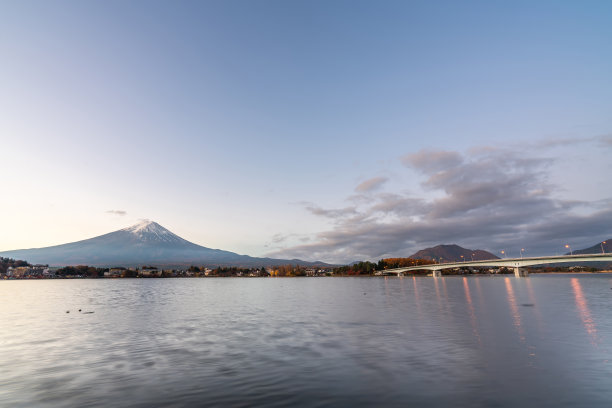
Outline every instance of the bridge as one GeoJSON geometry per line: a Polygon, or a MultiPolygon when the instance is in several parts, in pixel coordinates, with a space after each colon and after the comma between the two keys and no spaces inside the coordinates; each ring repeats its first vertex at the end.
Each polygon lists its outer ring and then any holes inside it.
{"type": "Polygon", "coordinates": [[[612,261],[612,253],[606,253],[602,254],[586,254],[537,257],[511,258],[471,261],[456,262],[422,265],[390,269],[382,271],[382,275],[390,275],[403,276],[405,272],[421,270],[431,270],[433,277],[441,277],[443,269],[447,269],[467,267],[505,267],[514,269],[515,276],[518,277],[528,276],[528,272],[523,268],[527,266],[566,263],[598,262],[607,261],[612,261]]]}

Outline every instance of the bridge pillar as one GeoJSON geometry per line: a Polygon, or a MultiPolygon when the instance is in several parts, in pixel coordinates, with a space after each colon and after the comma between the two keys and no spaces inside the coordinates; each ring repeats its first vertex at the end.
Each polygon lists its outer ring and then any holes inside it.
{"type": "Polygon", "coordinates": [[[433,270],[432,272],[432,276],[435,278],[443,277],[442,276],[441,270],[433,270]]]}
{"type": "Polygon", "coordinates": [[[522,269],[518,267],[515,267],[514,270],[515,277],[528,277],[529,275],[527,270],[526,269],[522,269]]]}

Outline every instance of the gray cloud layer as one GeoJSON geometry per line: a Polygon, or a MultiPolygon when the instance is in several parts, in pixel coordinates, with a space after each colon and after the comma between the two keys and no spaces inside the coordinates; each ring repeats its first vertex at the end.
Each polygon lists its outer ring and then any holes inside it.
{"type": "Polygon", "coordinates": [[[114,215],[124,216],[128,213],[126,211],[122,210],[110,210],[106,211],[106,213],[114,215]]]}
{"type": "MultiPolygon", "coordinates": [[[[429,201],[404,194],[371,192],[388,179],[376,177],[361,184],[355,189],[362,194],[350,198],[359,205],[338,209],[325,209],[309,203],[305,207],[312,214],[333,219],[334,227],[318,234],[312,242],[279,250],[269,255],[343,262],[361,259],[378,259],[385,256],[406,256],[423,247],[445,243],[454,243],[474,249],[479,248],[498,253],[503,249],[511,256],[519,256],[519,248],[525,248],[530,255],[562,251],[564,242],[571,240],[574,248],[593,245],[600,238],[612,237],[612,200],[596,203],[560,200],[553,196],[554,186],[548,182],[548,170],[554,160],[544,157],[525,157],[524,153],[509,149],[480,149],[468,155],[446,151],[423,151],[402,157],[401,161],[408,168],[423,176],[422,188],[429,191],[443,193],[441,197],[429,201]]],[[[573,143],[576,141],[563,140],[558,142],[548,141],[550,145],[573,143]]],[[[604,144],[609,140],[603,136],[590,141],[604,144]]]]}

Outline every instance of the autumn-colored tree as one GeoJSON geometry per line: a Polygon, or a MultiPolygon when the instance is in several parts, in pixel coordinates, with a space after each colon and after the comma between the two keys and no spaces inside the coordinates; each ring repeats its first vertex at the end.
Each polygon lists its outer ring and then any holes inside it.
{"type": "Polygon", "coordinates": [[[377,265],[368,261],[360,262],[350,265],[339,267],[334,269],[334,274],[339,275],[346,275],[350,276],[355,275],[372,275],[377,268],[377,265]]]}
{"type": "Polygon", "coordinates": [[[430,260],[425,259],[409,258],[386,258],[382,259],[378,262],[377,269],[380,270],[397,268],[406,267],[424,265],[433,264],[434,262],[430,260]]]}
{"type": "Polygon", "coordinates": [[[293,265],[289,264],[287,265],[281,265],[273,267],[271,274],[271,276],[277,276],[281,277],[286,276],[306,276],[306,268],[298,265],[293,265]]]}
{"type": "Polygon", "coordinates": [[[0,257],[0,273],[6,273],[9,267],[10,267],[32,266],[26,261],[20,260],[16,260],[9,258],[0,257]]]}

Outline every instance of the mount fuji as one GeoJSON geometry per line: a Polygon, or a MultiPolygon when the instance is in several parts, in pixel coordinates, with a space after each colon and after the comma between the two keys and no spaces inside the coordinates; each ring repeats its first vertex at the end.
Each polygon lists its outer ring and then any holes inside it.
{"type": "Polygon", "coordinates": [[[24,260],[36,264],[48,264],[52,266],[79,265],[102,266],[136,266],[141,265],[172,266],[204,265],[209,266],[232,266],[257,267],[287,264],[314,265],[325,265],[321,262],[308,262],[295,259],[291,260],[252,257],[218,249],[212,249],[195,244],[180,237],[153,221],[145,220],[130,227],[85,240],[50,247],[16,250],[0,252],[0,256],[24,260]]]}

